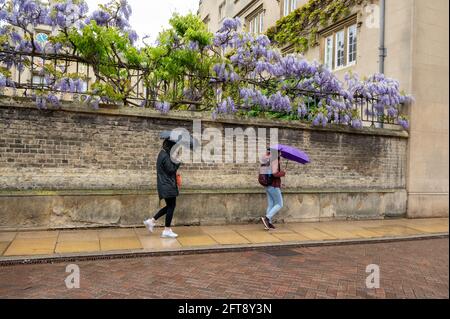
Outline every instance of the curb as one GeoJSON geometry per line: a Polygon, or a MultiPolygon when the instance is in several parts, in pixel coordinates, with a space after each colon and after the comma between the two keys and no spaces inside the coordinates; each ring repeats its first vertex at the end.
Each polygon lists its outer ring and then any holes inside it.
{"type": "Polygon", "coordinates": [[[113,259],[122,259],[152,257],[188,255],[201,254],[252,251],[264,251],[278,248],[287,249],[311,247],[321,247],[347,245],[370,244],[408,241],[438,239],[449,238],[449,233],[437,233],[435,234],[418,235],[395,237],[389,237],[360,239],[338,240],[316,241],[294,242],[242,245],[226,245],[192,248],[192,247],[173,250],[158,251],[144,250],[127,250],[119,251],[86,253],[58,254],[28,257],[24,256],[10,257],[0,257],[0,267],[22,265],[63,263],[113,259]]]}

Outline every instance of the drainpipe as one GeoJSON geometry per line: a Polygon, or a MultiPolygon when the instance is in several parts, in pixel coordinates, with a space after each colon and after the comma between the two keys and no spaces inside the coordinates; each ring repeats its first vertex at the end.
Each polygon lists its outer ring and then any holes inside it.
{"type": "MultiPolygon", "coordinates": [[[[384,75],[385,71],[385,59],[386,55],[385,38],[385,0],[380,0],[380,27],[379,48],[379,73],[384,75]]],[[[383,128],[384,124],[381,117],[379,116],[378,118],[380,123],[380,127],[383,128]]]]}
{"type": "Polygon", "coordinates": [[[380,0],[380,29],[379,50],[379,73],[384,74],[385,71],[384,68],[386,54],[385,41],[385,0],[380,0]]]}

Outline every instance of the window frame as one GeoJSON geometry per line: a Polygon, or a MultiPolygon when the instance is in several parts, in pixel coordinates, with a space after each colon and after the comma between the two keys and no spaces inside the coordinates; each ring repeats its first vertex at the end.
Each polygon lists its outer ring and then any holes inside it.
{"type": "Polygon", "coordinates": [[[265,11],[262,5],[260,7],[256,9],[250,14],[246,16],[246,23],[248,27],[247,28],[248,32],[253,34],[255,35],[259,35],[263,33],[264,25],[264,15],[265,11]],[[256,29],[256,23],[257,25],[257,32],[253,32],[252,29],[256,29]]]}
{"type": "Polygon", "coordinates": [[[324,64],[331,72],[334,68],[333,62],[334,60],[333,56],[334,54],[334,36],[332,35],[328,35],[330,36],[325,37],[324,54],[324,64]],[[331,48],[329,48],[328,41],[329,40],[331,40],[331,48]]]}
{"type": "Polygon", "coordinates": [[[282,16],[284,17],[288,15],[296,9],[297,9],[297,0],[283,0],[282,9],[282,16]]]}
{"type": "Polygon", "coordinates": [[[338,70],[346,67],[346,55],[345,57],[346,49],[346,44],[345,33],[346,35],[345,29],[341,29],[341,30],[335,32],[334,35],[334,59],[333,68],[334,70],[338,70]],[[340,61],[340,54],[342,54],[342,64],[337,65],[340,61]],[[342,36],[342,39],[339,39],[338,36],[342,36]],[[342,44],[342,50],[340,47],[341,42],[342,44]]]}
{"type": "Polygon", "coordinates": [[[206,26],[208,31],[210,30],[210,24],[211,18],[210,20],[210,16],[209,14],[202,20],[203,22],[206,26]]]}
{"type": "Polygon", "coordinates": [[[347,48],[346,52],[347,62],[347,66],[352,66],[356,64],[357,58],[357,54],[358,38],[357,34],[358,30],[356,22],[355,24],[352,24],[347,27],[347,35],[346,33],[347,41],[347,48]],[[350,42],[350,33],[352,28],[354,28],[355,35],[354,40],[354,44],[351,44],[355,46],[354,51],[349,51],[352,49],[350,42]],[[354,54],[354,60],[350,61],[350,57],[354,54]]]}
{"type": "Polygon", "coordinates": [[[224,20],[225,16],[225,13],[226,1],[223,1],[219,6],[219,22],[223,20],[224,20]]]}
{"type": "Polygon", "coordinates": [[[39,74],[39,72],[34,71],[31,76],[31,84],[32,86],[36,85],[37,86],[44,87],[48,85],[47,81],[43,75],[39,74]],[[39,78],[40,79],[39,82],[35,82],[35,78],[39,78]]]}
{"type": "Polygon", "coordinates": [[[319,32],[321,39],[321,59],[324,65],[328,66],[331,65],[330,71],[338,71],[356,65],[358,58],[358,38],[359,26],[356,14],[338,23],[319,32]],[[337,64],[339,51],[338,50],[338,34],[343,32],[344,51],[343,64],[338,66],[337,64]],[[327,40],[331,37],[333,38],[332,61],[330,64],[326,64],[326,59],[328,55],[327,51],[327,40]],[[353,27],[355,31],[355,44],[354,51],[351,51],[350,44],[350,33],[353,27]],[[350,61],[351,55],[354,56],[354,60],[350,61]]]}

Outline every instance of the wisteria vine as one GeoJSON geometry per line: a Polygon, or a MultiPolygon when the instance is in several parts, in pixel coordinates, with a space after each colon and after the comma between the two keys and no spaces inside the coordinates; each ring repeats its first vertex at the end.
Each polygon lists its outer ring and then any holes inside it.
{"type": "Polygon", "coordinates": [[[171,21],[172,28],[161,33],[155,46],[147,45],[141,48],[136,47],[137,33],[130,27],[129,20],[132,10],[126,0],[114,0],[89,14],[89,9],[84,0],[53,1],[49,5],[36,0],[0,0],[0,93],[7,88],[15,91],[16,84],[11,76],[12,68],[22,72],[31,65],[30,59],[14,52],[33,54],[75,56],[94,67],[96,82],[86,89],[86,77],[80,73],[70,73],[66,66],[45,65],[40,71],[45,79],[45,86],[31,90],[26,94],[33,98],[39,108],[58,107],[67,94],[95,108],[101,104],[122,102],[126,105],[133,105],[131,97],[137,86],[131,79],[135,70],[139,70],[147,89],[138,107],[153,107],[164,114],[173,109],[196,109],[211,111],[214,117],[224,114],[233,114],[237,116],[262,116],[307,121],[316,126],[339,124],[359,128],[363,126],[360,112],[354,105],[359,100],[364,99],[373,101],[374,108],[365,114],[391,123],[395,122],[407,130],[410,126],[406,117],[400,114],[400,107],[412,98],[402,93],[398,81],[377,74],[361,80],[356,74],[348,74],[342,82],[330,71],[317,62],[310,62],[296,54],[283,55],[271,43],[267,36],[241,32],[240,19],[225,19],[222,28],[212,36],[198,18],[192,15],[183,17],[175,16],[171,21]],[[47,25],[51,30],[50,40],[43,45],[35,40],[34,29],[40,25],[47,25]]]}

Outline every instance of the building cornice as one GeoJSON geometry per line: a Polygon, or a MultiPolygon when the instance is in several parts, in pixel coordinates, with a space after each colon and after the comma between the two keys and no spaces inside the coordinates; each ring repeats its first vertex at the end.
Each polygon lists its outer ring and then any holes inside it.
{"type": "Polygon", "coordinates": [[[255,6],[257,5],[261,5],[264,3],[260,0],[252,0],[242,9],[236,14],[235,14],[234,18],[239,17],[243,15],[249,11],[255,6]]]}

